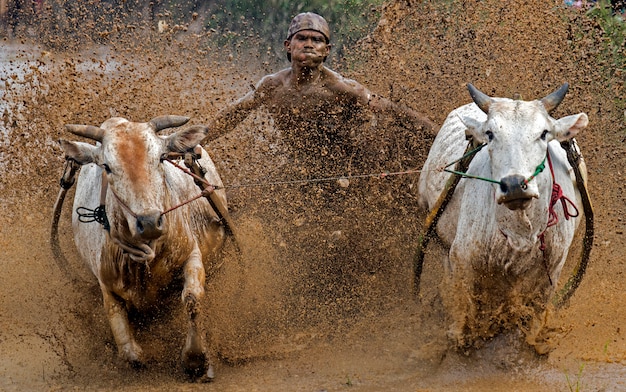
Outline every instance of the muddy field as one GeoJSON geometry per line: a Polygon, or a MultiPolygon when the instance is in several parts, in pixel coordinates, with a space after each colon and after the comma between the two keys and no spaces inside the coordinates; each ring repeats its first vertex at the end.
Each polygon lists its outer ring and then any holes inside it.
{"type": "MultiPolygon", "coordinates": [[[[118,359],[97,283],[77,258],[71,235],[69,200],[61,220],[61,240],[71,276],[63,275],[50,250],[50,222],[63,162],[56,140],[68,136],[62,131],[65,123],[99,124],[114,115],[141,122],[162,114],[190,115],[192,124],[206,123],[229,102],[245,93],[259,77],[289,65],[265,61],[253,52],[214,48],[195,16],[188,29],[162,31],[118,28],[108,39],[91,42],[83,31],[80,44],[63,48],[63,36],[37,40],[28,30],[0,42],[0,201],[0,249],[0,390],[346,391],[626,391],[626,351],[624,269],[626,114],[623,110],[625,75],[605,58],[600,27],[580,11],[563,7],[560,1],[505,2],[490,0],[462,2],[420,2],[392,1],[384,5],[379,25],[338,63],[329,65],[378,93],[417,110],[441,124],[450,110],[470,100],[464,85],[470,81],[489,95],[540,98],[567,81],[571,89],[554,117],[586,111],[591,125],[577,138],[588,166],[590,192],[595,209],[595,238],[589,267],[581,285],[567,307],[553,312],[548,323],[563,332],[553,352],[538,358],[512,334],[499,337],[468,357],[449,350],[445,335],[446,317],[438,294],[443,250],[436,242],[429,248],[419,298],[412,292],[412,260],[423,217],[416,204],[416,174],[351,180],[340,213],[326,214],[296,203],[299,192],[316,192],[318,184],[236,186],[290,180],[285,146],[269,115],[261,111],[228,135],[206,144],[228,188],[232,213],[242,235],[240,255],[227,242],[221,268],[209,273],[204,323],[217,377],[211,384],[190,384],[179,365],[185,323],[176,297],[163,305],[163,311],[138,321],[137,337],[150,359],[145,369],[133,370],[118,359]]],[[[374,116],[365,122],[375,152],[365,160],[372,173],[420,169],[432,140],[385,116],[374,116]]],[[[569,276],[582,248],[578,239],[563,274],[569,276]]]]}

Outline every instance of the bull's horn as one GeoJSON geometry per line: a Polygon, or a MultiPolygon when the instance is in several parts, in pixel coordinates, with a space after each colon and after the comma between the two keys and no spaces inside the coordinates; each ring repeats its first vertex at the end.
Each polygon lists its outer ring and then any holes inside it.
{"type": "Polygon", "coordinates": [[[556,108],[561,102],[564,98],[567,92],[569,87],[569,83],[564,83],[561,87],[549,95],[545,97],[540,100],[544,106],[547,112],[550,112],[556,108]]]}
{"type": "Polygon", "coordinates": [[[484,113],[488,114],[490,105],[493,101],[489,96],[483,93],[475,87],[470,83],[467,83],[467,87],[471,96],[473,100],[484,113]]]}
{"type": "Polygon", "coordinates": [[[95,126],[89,125],[66,124],[65,127],[68,131],[76,135],[84,137],[100,142],[102,141],[104,134],[104,129],[95,126]]]}
{"type": "Polygon", "coordinates": [[[177,127],[186,124],[190,119],[189,117],[172,115],[167,115],[161,116],[151,119],[149,123],[153,128],[157,132],[167,128],[177,127]]]}

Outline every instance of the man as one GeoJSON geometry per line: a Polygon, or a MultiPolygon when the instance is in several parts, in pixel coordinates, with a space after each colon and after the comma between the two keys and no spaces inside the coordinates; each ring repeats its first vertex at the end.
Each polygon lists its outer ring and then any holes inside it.
{"type": "MultiPolygon", "coordinates": [[[[261,197],[255,197],[256,208],[275,242],[284,266],[286,279],[294,279],[292,287],[285,281],[298,313],[313,318],[320,312],[349,312],[351,308],[346,302],[334,300],[342,297],[361,298],[360,290],[372,282],[371,275],[395,268],[388,251],[389,237],[398,238],[393,231],[398,227],[390,217],[410,216],[390,207],[388,200],[400,200],[404,196],[387,188],[377,192],[376,181],[350,179],[350,175],[377,172],[399,162],[396,150],[412,143],[401,137],[408,134],[411,140],[434,139],[434,124],[418,113],[374,94],[360,84],[324,66],[331,48],[329,26],[322,16],[308,12],[297,15],[290,24],[284,46],[291,67],[263,77],[253,90],[220,112],[210,125],[209,141],[231,131],[254,111],[263,106],[273,118],[275,127],[283,140],[289,156],[281,169],[282,179],[273,176],[272,180],[314,180],[345,176],[349,180],[333,181],[311,181],[278,189],[266,187],[261,197]],[[402,124],[402,133],[381,128],[379,122],[371,119],[379,114],[394,118],[389,122],[402,124]],[[318,306],[321,300],[326,306],[318,306]]],[[[401,191],[409,193],[410,186],[404,186],[401,191]]]]}
{"type": "Polygon", "coordinates": [[[367,111],[391,114],[414,129],[418,129],[430,137],[435,131],[434,124],[425,117],[406,107],[401,106],[371,92],[356,81],[346,78],[323,65],[331,49],[329,27],[325,19],[319,15],[308,12],[293,17],[284,45],[291,67],[263,77],[258,83],[255,89],[222,111],[210,126],[211,132],[209,139],[214,139],[230,131],[245,119],[253,111],[264,105],[272,116],[275,124],[293,151],[293,163],[309,169],[304,171],[310,175],[329,175],[346,174],[355,167],[350,165],[351,159],[356,153],[355,146],[366,144],[366,137],[358,133],[368,119],[367,111]]]}

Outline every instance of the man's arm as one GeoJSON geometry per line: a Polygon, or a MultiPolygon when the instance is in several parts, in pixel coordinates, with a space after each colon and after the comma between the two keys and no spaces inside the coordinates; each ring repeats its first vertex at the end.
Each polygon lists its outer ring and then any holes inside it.
{"type": "Polygon", "coordinates": [[[425,116],[412,109],[405,105],[398,104],[388,99],[373,93],[359,83],[353,80],[344,78],[337,74],[338,77],[334,87],[338,91],[342,90],[342,92],[355,97],[362,105],[367,106],[374,112],[387,113],[393,115],[401,121],[409,123],[416,127],[420,127],[425,131],[435,136],[438,130],[436,125],[425,116]]]}
{"type": "Polygon", "coordinates": [[[369,107],[375,112],[386,112],[392,114],[402,122],[407,122],[412,124],[417,127],[421,127],[425,131],[435,136],[438,131],[437,125],[425,116],[405,105],[393,102],[388,99],[372,93],[369,103],[369,107]]]}
{"type": "Polygon", "coordinates": [[[249,92],[241,98],[232,104],[221,110],[215,118],[209,123],[209,134],[206,140],[208,142],[216,139],[231,131],[249,115],[251,111],[257,108],[261,105],[261,101],[256,95],[257,89],[249,92]]]}
{"type": "Polygon", "coordinates": [[[209,134],[206,140],[209,141],[214,140],[231,131],[239,124],[246,119],[251,112],[273,98],[277,87],[281,85],[285,76],[285,70],[275,74],[267,75],[262,78],[253,89],[237,101],[220,111],[217,116],[213,119],[209,125],[209,134]]]}

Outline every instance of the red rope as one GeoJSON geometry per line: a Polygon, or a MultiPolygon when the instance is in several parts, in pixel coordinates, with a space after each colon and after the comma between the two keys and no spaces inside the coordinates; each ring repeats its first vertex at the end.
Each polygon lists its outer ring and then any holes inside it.
{"type": "Polygon", "coordinates": [[[199,176],[192,172],[188,169],[179,165],[171,159],[166,158],[165,160],[169,162],[174,166],[206,185],[206,188],[197,195],[188,200],[184,201],[179,204],[172,207],[166,210],[161,213],[162,216],[189,203],[198,199],[202,197],[206,197],[214,191],[217,188],[207,182],[204,178],[199,176]]]}
{"type": "Polygon", "coordinates": [[[546,229],[558,223],[558,216],[554,208],[557,202],[560,201],[563,209],[563,213],[566,220],[568,220],[572,217],[579,217],[579,212],[576,206],[573,201],[563,194],[562,188],[559,184],[555,182],[553,167],[549,154],[548,156],[548,161],[553,181],[552,193],[549,207],[548,211],[549,217],[546,229]],[[568,204],[575,210],[575,214],[572,214],[568,208],[568,204]]]}
{"type": "Polygon", "coordinates": [[[548,228],[557,224],[558,222],[558,216],[554,208],[555,204],[560,201],[563,209],[563,214],[566,220],[568,220],[572,217],[579,217],[579,212],[573,201],[564,195],[561,187],[555,180],[554,171],[550,155],[548,152],[547,157],[552,178],[552,189],[550,201],[548,209],[548,214],[549,216],[546,228],[538,237],[540,241],[540,250],[542,251],[543,255],[544,266],[546,269],[551,286],[553,284],[548,270],[545,239],[545,233],[548,228]],[[575,210],[575,214],[572,214],[569,209],[568,204],[575,210]]]}

